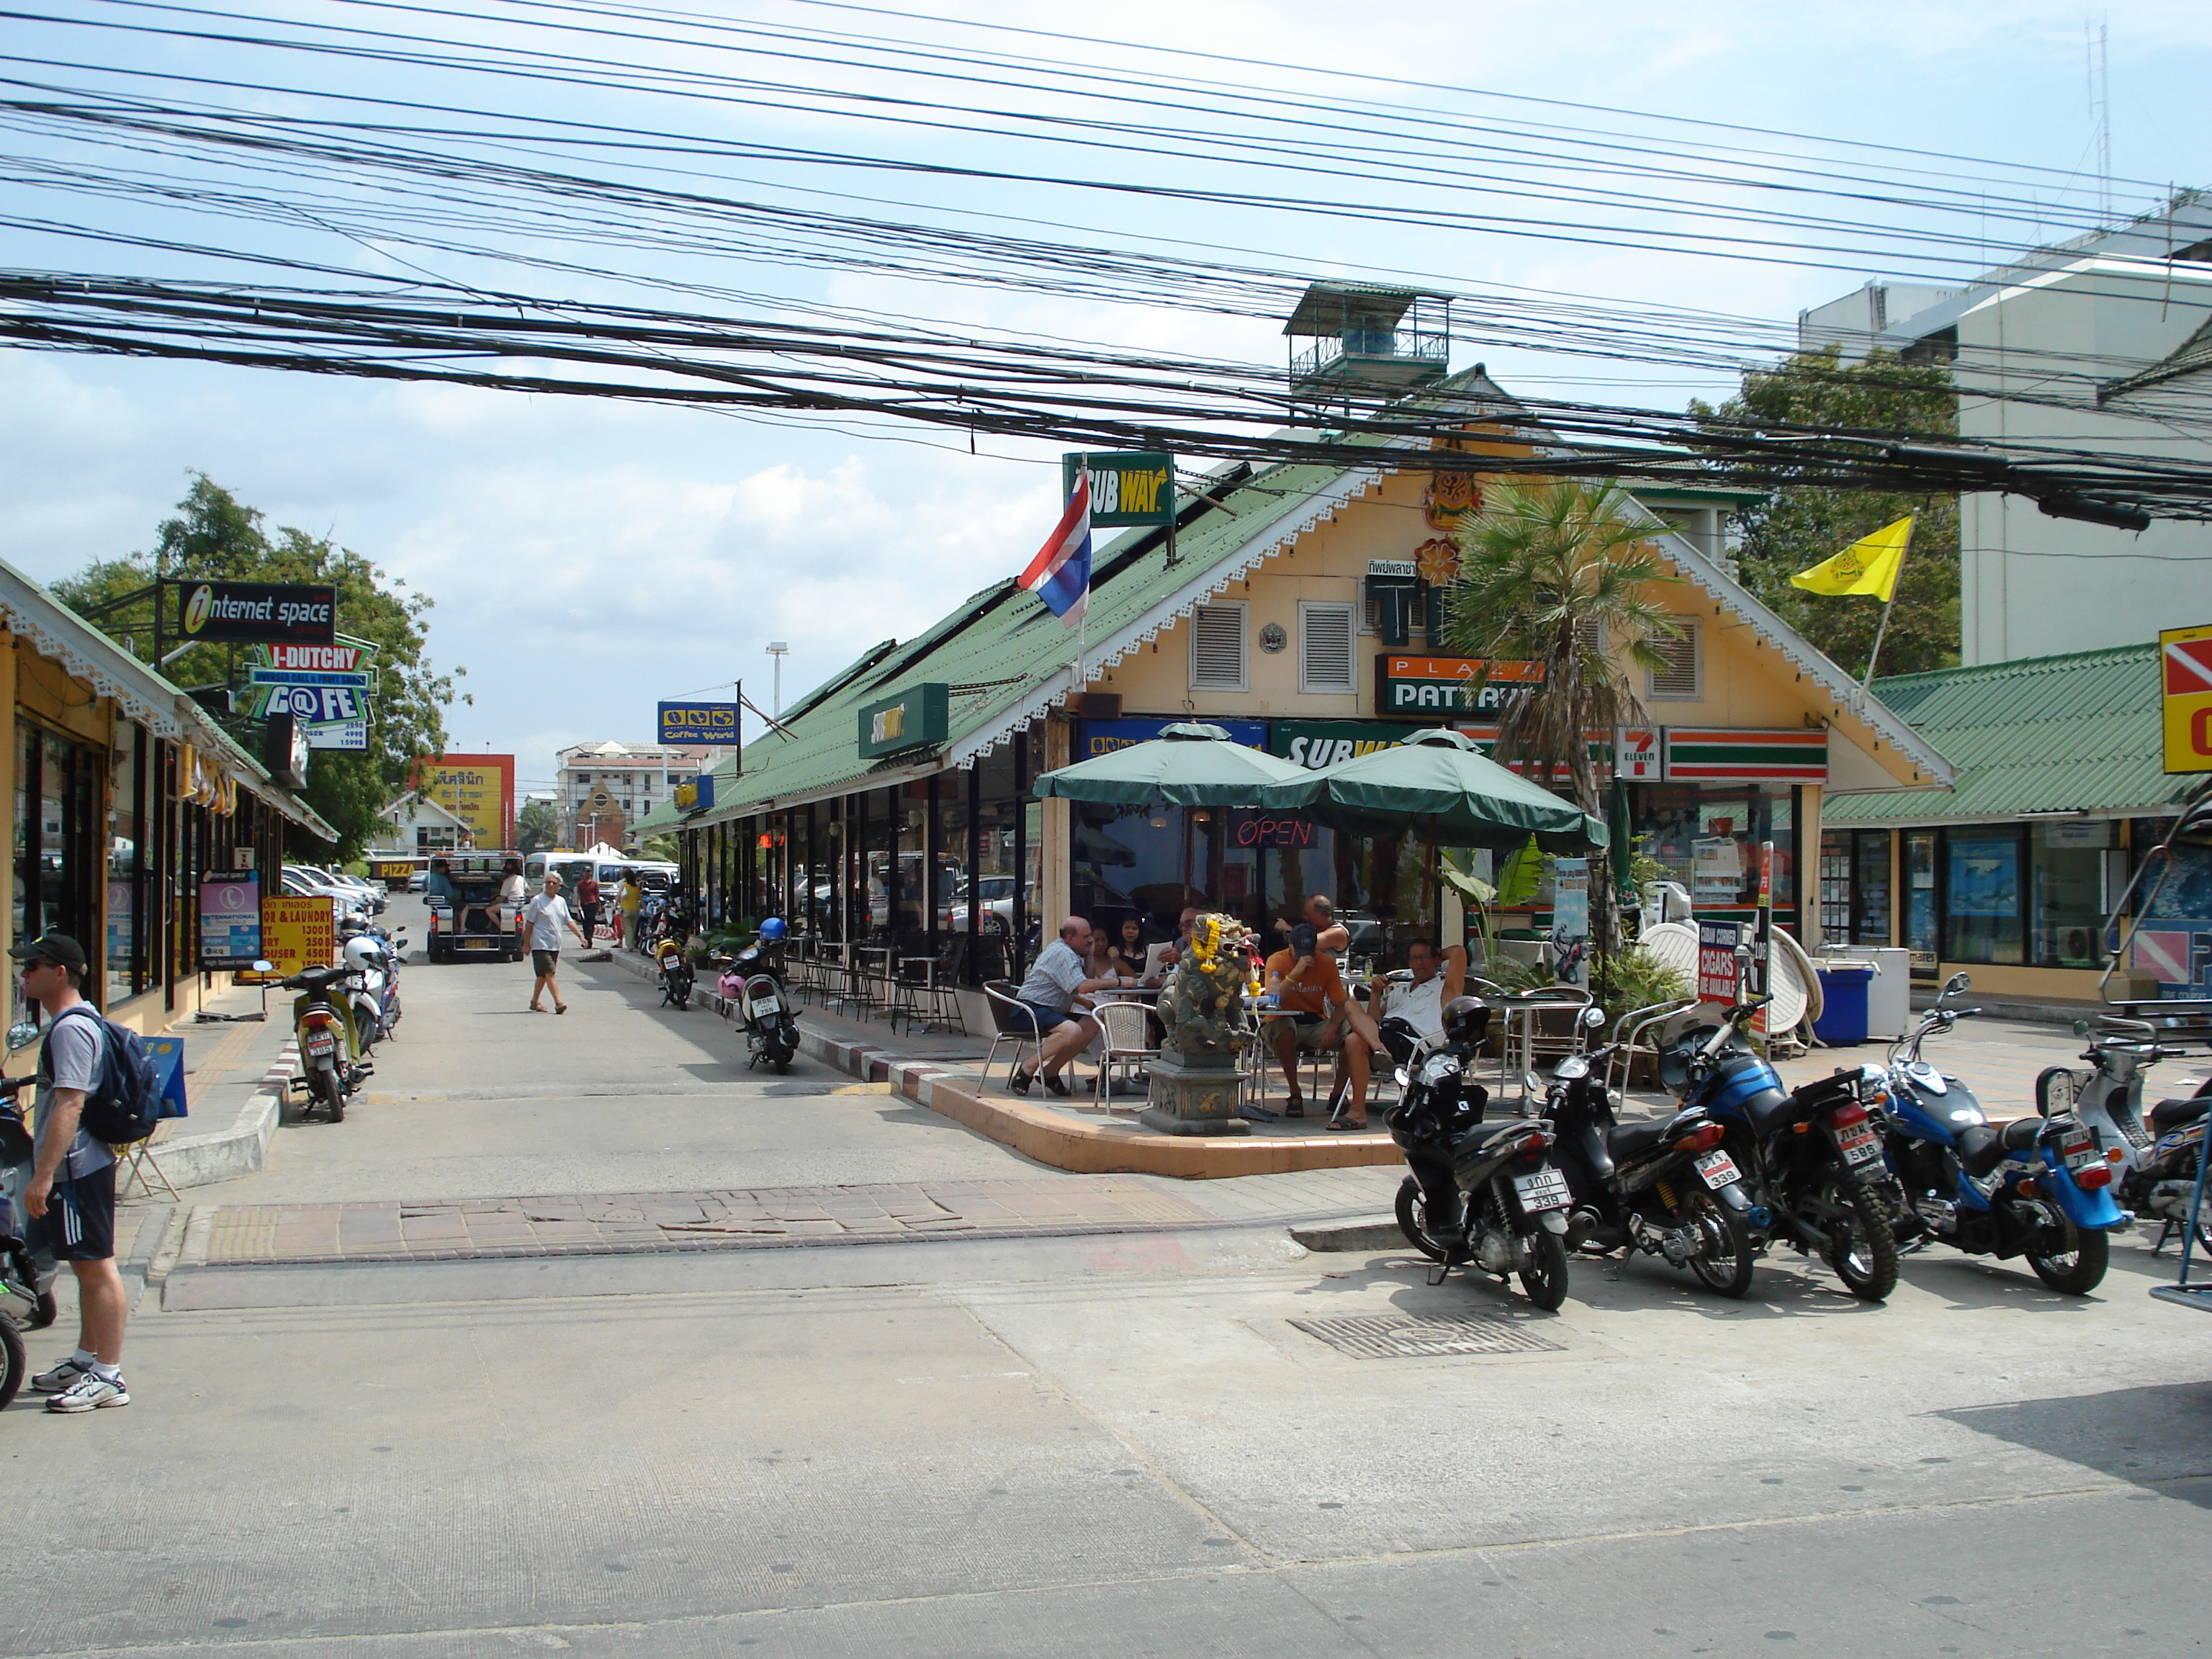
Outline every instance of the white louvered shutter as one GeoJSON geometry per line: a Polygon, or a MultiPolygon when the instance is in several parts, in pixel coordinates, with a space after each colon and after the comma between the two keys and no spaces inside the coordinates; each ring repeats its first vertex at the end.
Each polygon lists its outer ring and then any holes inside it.
{"type": "Polygon", "coordinates": [[[1357,610],[1352,604],[1304,602],[1300,603],[1300,689],[1302,692],[1335,693],[1357,691],[1354,672],[1354,644],[1357,624],[1357,610]]]}
{"type": "Polygon", "coordinates": [[[1243,690],[1246,685],[1245,608],[1241,603],[1197,607],[1193,618],[1190,684],[1193,689],[1243,690]]]}
{"type": "Polygon", "coordinates": [[[1647,696],[1652,699],[1695,701],[1701,697],[1698,629],[1695,623],[1684,622],[1680,636],[1672,639],[1655,639],[1650,642],[1652,650],[1664,660],[1665,667],[1650,672],[1647,696]]]}

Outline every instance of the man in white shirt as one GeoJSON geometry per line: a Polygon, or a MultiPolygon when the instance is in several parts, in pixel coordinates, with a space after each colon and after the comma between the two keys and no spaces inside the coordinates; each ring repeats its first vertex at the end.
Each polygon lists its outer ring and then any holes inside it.
{"type": "Polygon", "coordinates": [[[562,926],[565,925],[587,950],[589,944],[561,894],[563,881],[558,874],[548,871],[542,892],[530,901],[523,911],[523,925],[531,952],[536,980],[529,1007],[534,1012],[544,1012],[540,998],[549,988],[552,991],[556,1014],[565,1014],[565,1003],[562,1000],[556,976],[562,926]]]}
{"type": "Polygon", "coordinates": [[[1008,1085],[1013,1094],[1026,1095],[1041,1070],[1045,1091],[1057,1097],[1067,1097],[1072,1091],[1060,1075],[1064,1065],[1099,1035],[1099,1024],[1073,1006],[1078,998],[1101,988],[1134,987],[1135,977],[1112,973],[1092,979],[1085,972],[1092,946],[1091,926],[1081,916],[1070,916],[1061,923],[1058,938],[1041,952],[1017,995],[1033,1014],[1042,1036],[1036,1068],[1014,1073],[1008,1085]]]}
{"type": "MultiPolygon", "coordinates": [[[[1408,946],[1407,963],[1413,981],[1394,984],[1379,977],[1373,982],[1379,999],[1375,1017],[1379,1025],[1395,1018],[1406,1021],[1421,1037],[1438,1037],[1443,1034],[1443,1008],[1463,993],[1468,965],[1467,952],[1458,945],[1439,955],[1435,941],[1418,939],[1408,946]]],[[[1395,1057],[1401,1061],[1409,1056],[1394,1052],[1395,1057]]]]}

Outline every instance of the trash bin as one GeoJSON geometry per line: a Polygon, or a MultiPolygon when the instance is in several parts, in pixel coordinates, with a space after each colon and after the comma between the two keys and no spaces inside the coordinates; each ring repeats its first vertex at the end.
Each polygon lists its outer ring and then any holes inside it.
{"type": "Polygon", "coordinates": [[[1822,991],[1824,1005],[1822,1014],[1814,1024],[1814,1033],[1823,1044],[1832,1047],[1855,1046],[1867,1042],[1869,1032],[1869,988],[1875,971],[1868,965],[1820,966],[1816,970],[1822,991]]]}

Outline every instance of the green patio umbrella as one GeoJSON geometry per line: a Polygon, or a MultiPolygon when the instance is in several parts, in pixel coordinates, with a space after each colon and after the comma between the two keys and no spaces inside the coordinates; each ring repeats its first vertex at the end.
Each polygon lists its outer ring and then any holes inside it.
{"type": "Polygon", "coordinates": [[[1485,757],[1474,742],[1457,732],[1441,728],[1421,732],[1401,744],[1374,750],[1262,791],[1257,804],[1273,810],[1302,811],[1316,821],[1357,832],[1389,834],[1413,826],[1425,830],[1433,844],[1500,848],[1520,847],[1533,834],[1542,851],[1564,854],[1583,854],[1607,846],[1607,827],[1576,805],[1485,757]]]}
{"type": "Polygon", "coordinates": [[[1085,803],[1127,806],[1256,806],[1265,787],[1305,778],[1304,767],[1236,742],[1221,726],[1180,721],[1164,727],[1159,737],[1041,775],[1032,786],[1037,799],[1060,797],[1085,803]]]}

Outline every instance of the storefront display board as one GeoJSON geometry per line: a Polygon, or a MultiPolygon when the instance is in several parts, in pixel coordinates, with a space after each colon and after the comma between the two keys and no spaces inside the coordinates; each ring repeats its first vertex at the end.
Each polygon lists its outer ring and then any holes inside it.
{"type": "Polygon", "coordinates": [[[258,876],[251,872],[205,879],[200,886],[199,915],[201,968],[207,970],[248,967],[262,956],[262,913],[258,876]]]}
{"type": "Polygon", "coordinates": [[[264,976],[247,969],[238,973],[237,982],[247,984],[282,979],[311,966],[331,966],[335,962],[337,899],[274,895],[263,899],[261,906],[261,956],[272,964],[273,972],[264,976]]]}

